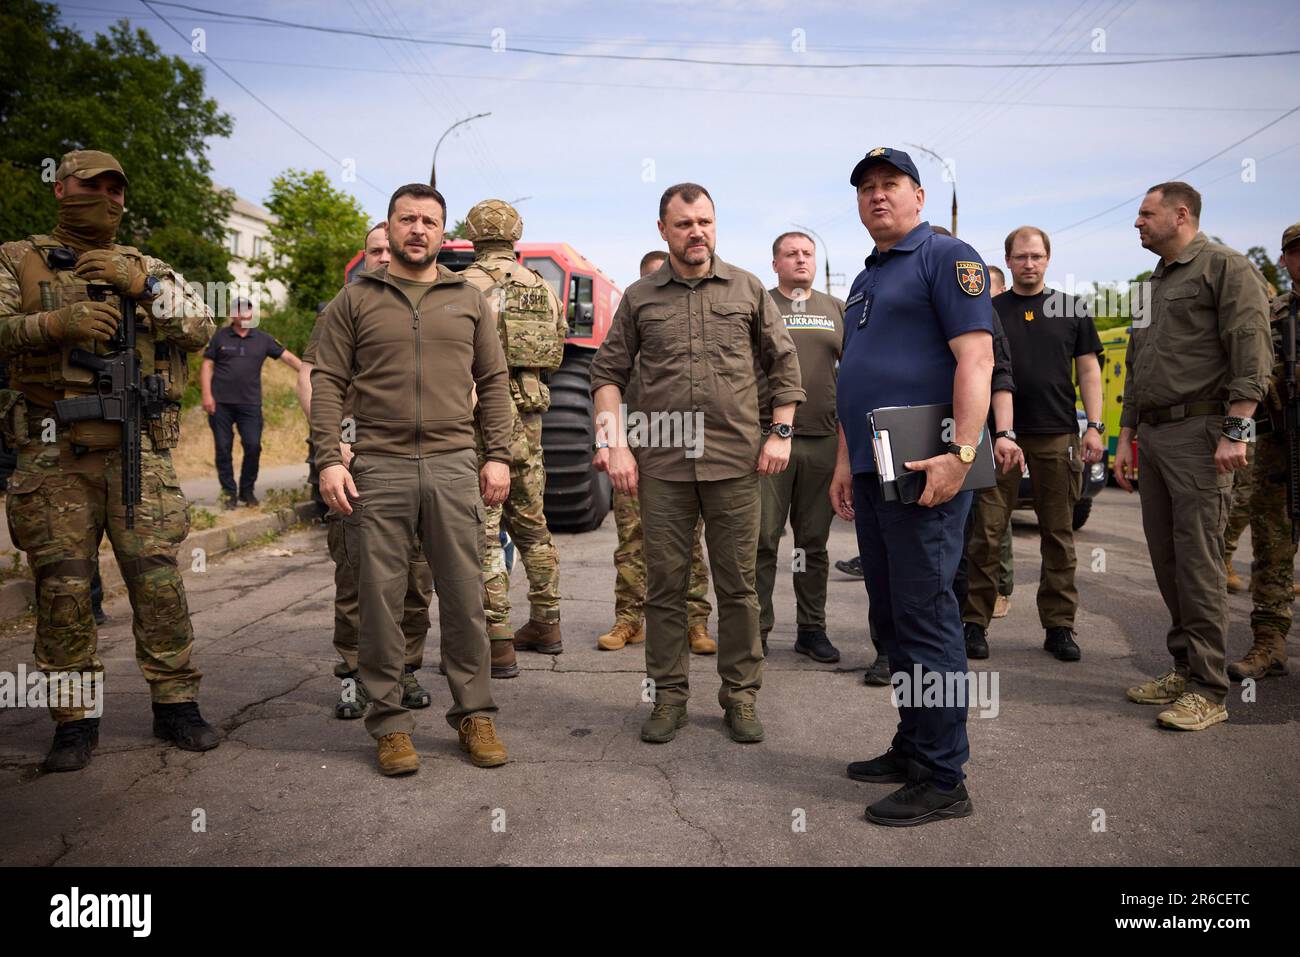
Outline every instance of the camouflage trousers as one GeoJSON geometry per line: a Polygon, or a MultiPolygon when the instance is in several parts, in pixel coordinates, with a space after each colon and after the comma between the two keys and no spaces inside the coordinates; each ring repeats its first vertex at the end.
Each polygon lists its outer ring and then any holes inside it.
{"type": "Polygon", "coordinates": [[[498,640],[512,637],[510,622],[509,578],[499,534],[503,524],[515,543],[529,582],[530,619],[551,624],[560,620],[559,560],[544,515],[545,474],[541,441],[542,413],[518,413],[515,419],[516,432],[511,445],[516,458],[510,468],[511,476],[510,493],[504,505],[485,508],[482,549],[483,600],[489,638],[498,640]]]}
{"type": "MultiPolygon", "coordinates": [[[[646,571],[639,499],[615,491],[613,506],[619,543],[614,554],[616,574],[615,589],[615,620],[635,626],[641,626],[646,589],[646,571]]],[[[707,625],[712,610],[708,597],[709,578],[701,544],[702,516],[696,525],[687,598],[687,626],[707,625]]]]}
{"type": "Polygon", "coordinates": [[[1242,532],[1251,521],[1251,502],[1257,482],[1255,464],[1256,446],[1262,443],[1265,437],[1260,437],[1259,441],[1247,445],[1248,453],[1248,463],[1246,468],[1235,471],[1233,475],[1233,489],[1230,513],[1225,531],[1225,563],[1230,567],[1242,532]]]}
{"type": "MultiPolygon", "coordinates": [[[[15,546],[26,553],[36,581],[36,634],[34,650],[35,666],[44,672],[91,673],[102,683],[103,664],[97,650],[97,631],[91,609],[90,592],[101,539],[107,534],[129,593],[137,660],[155,703],[195,701],[201,675],[191,663],[193,636],[183,580],[177,565],[177,547],[190,530],[190,511],[167,451],[153,451],[145,435],[141,474],[142,501],[135,509],[134,528],[127,530],[121,496],[121,457],[116,448],[74,455],[66,439],[48,445],[35,442],[19,450],[17,467],[9,482],[6,509],[10,534],[15,546]]],[[[80,720],[87,709],[51,701],[51,716],[58,722],[80,720]]]]}
{"type": "Polygon", "coordinates": [[[1251,626],[1255,637],[1272,636],[1285,640],[1291,628],[1295,555],[1297,550],[1291,539],[1291,524],[1287,510],[1286,480],[1288,467],[1285,434],[1267,434],[1258,438],[1253,462],[1254,490],[1250,498],[1249,517],[1252,539],[1251,593],[1253,604],[1251,626]]]}

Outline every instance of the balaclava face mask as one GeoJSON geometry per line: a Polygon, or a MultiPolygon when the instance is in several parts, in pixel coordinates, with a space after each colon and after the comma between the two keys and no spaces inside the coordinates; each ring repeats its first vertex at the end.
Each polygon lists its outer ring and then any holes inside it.
{"type": "Polygon", "coordinates": [[[102,194],[66,195],[59,200],[58,224],[52,234],[77,251],[109,245],[116,236],[124,210],[123,205],[102,194]]]}

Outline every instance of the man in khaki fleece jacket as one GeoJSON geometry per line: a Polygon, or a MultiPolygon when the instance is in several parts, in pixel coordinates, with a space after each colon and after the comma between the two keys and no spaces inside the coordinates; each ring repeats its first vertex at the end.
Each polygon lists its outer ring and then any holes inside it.
{"type": "Polygon", "coordinates": [[[489,305],[478,291],[435,261],[443,239],[447,204],[434,188],[415,183],[397,189],[389,203],[388,224],[392,261],[388,267],[364,273],[340,292],[321,314],[312,389],[311,427],[324,502],[343,516],[346,552],[358,575],[360,612],[359,675],[372,700],[365,727],[378,741],[379,768],[386,775],[417,771],[420,762],[409,738],[415,721],[401,701],[405,641],[401,627],[411,537],[418,535],[433,575],[438,598],[442,657],[454,703],[446,716],[475,766],[503,765],[508,758],[492,722],[496,708],[490,692],[490,654],[482,603],[479,549],[484,505],[500,505],[509,491],[511,407],[506,363],[489,305]],[[478,475],[474,430],[475,389],[488,460],[478,475]],[[351,471],[340,461],[339,429],[354,433],[351,471]],[[343,399],[351,386],[354,422],[343,422],[343,399]]]}

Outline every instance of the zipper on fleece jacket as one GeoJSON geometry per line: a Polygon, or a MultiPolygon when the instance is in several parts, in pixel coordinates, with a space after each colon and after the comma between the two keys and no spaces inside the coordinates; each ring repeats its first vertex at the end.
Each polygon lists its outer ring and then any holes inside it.
{"type": "Polygon", "coordinates": [[[412,325],[415,341],[415,409],[416,413],[415,426],[415,456],[417,460],[421,458],[422,415],[421,410],[421,375],[422,371],[421,358],[421,337],[419,333],[419,305],[412,307],[413,317],[412,325]]]}

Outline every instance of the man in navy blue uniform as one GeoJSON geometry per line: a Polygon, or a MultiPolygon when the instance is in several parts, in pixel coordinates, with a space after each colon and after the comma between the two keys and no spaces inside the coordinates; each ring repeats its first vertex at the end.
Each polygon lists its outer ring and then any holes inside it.
{"type": "Polygon", "coordinates": [[[963,531],[973,492],[961,491],[989,410],[993,365],[992,312],[983,260],[967,243],[935,233],[921,215],[925,198],[914,161],[903,151],[882,147],[871,150],[854,168],[850,180],[856,191],[860,218],[876,244],[846,299],[845,338],[837,395],[840,451],[830,493],[838,515],[855,523],[870,608],[869,620],[893,669],[899,705],[898,730],[884,755],[848,765],[850,778],[875,783],[901,783],[905,786],[867,808],[866,819],[881,825],[908,826],[972,813],[961,766],[968,760],[965,699],[948,692],[965,687],[966,661],[961,616],[952,585],[963,548],[963,531]],[[876,472],[867,414],[880,407],[952,403],[952,441],[943,453],[904,466],[926,472],[924,490],[917,503],[885,502],[876,472]],[[938,702],[921,695],[922,687],[938,679],[943,690],[938,702]]]}

